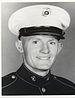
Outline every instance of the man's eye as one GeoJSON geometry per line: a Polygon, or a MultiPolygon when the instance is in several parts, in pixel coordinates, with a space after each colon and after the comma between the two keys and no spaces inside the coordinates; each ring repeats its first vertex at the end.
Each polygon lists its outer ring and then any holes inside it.
{"type": "Polygon", "coordinates": [[[37,44],[39,42],[37,41],[33,41],[34,44],[37,44]]]}
{"type": "Polygon", "coordinates": [[[55,45],[57,43],[53,42],[48,42],[52,45],[55,45]]]}

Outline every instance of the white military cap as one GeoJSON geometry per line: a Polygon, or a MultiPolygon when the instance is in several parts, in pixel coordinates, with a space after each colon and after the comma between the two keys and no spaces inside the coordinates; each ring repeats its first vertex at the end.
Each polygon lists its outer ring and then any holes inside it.
{"type": "Polygon", "coordinates": [[[8,24],[9,30],[14,34],[18,36],[19,34],[19,30],[22,28],[37,27],[42,27],[40,26],[49,27],[55,27],[60,29],[64,31],[65,30],[69,27],[70,21],[70,17],[68,13],[68,12],[61,8],[56,6],[50,5],[35,5],[31,6],[25,7],[21,9],[20,9],[14,13],[13,13],[9,19],[8,24]]]}

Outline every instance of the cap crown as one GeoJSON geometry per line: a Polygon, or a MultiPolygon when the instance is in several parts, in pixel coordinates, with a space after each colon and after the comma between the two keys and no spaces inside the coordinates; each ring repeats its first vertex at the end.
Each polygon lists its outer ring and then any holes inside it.
{"type": "Polygon", "coordinates": [[[63,9],[59,7],[50,5],[35,5],[31,6],[25,7],[19,10],[12,14],[8,22],[8,26],[11,32],[17,35],[19,35],[19,31],[21,28],[28,27],[35,27],[33,26],[37,27],[42,26],[48,27],[48,26],[50,27],[51,26],[59,28],[63,30],[66,30],[68,27],[70,23],[70,17],[68,13],[63,9]]]}

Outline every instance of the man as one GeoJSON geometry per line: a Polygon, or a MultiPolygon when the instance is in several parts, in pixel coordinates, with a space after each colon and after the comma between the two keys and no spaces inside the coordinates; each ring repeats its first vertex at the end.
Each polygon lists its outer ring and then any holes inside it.
{"type": "Polygon", "coordinates": [[[9,74],[4,77],[3,76],[2,85],[2,95],[63,95],[69,95],[75,94],[75,84],[64,78],[51,74],[51,68],[57,56],[61,50],[63,46],[60,42],[60,39],[64,39],[65,30],[69,27],[70,21],[70,17],[68,13],[63,9],[55,6],[49,5],[33,5],[35,6],[31,6],[23,8],[15,12],[10,18],[8,24],[8,26],[11,32],[18,36],[18,41],[16,42],[16,46],[19,52],[22,53],[23,57],[23,63],[21,67],[15,72],[9,74]]]}

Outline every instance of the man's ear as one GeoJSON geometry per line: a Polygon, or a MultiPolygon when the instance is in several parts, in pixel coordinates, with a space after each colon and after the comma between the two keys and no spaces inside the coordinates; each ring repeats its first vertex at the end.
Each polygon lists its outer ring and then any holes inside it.
{"type": "Polygon", "coordinates": [[[22,53],[23,53],[22,41],[19,40],[15,42],[16,47],[19,52],[22,53]]]}
{"type": "Polygon", "coordinates": [[[59,54],[63,47],[63,44],[62,43],[58,43],[58,47],[57,54],[59,54]]]}

